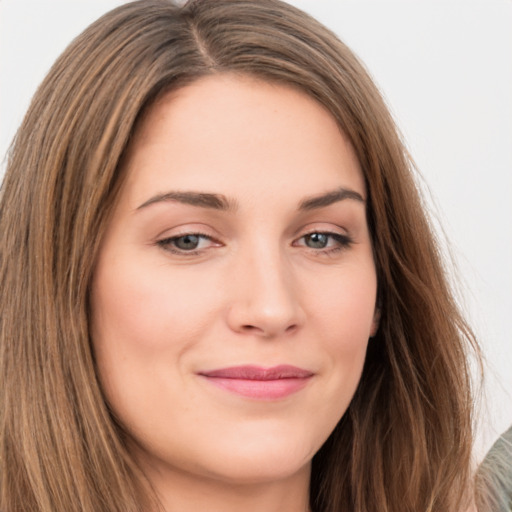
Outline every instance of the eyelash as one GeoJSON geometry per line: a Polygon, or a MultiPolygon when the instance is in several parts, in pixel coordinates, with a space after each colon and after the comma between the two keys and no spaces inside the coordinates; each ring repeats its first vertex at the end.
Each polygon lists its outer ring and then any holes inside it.
{"type": "MultiPolygon", "coordinates": [[[[305,247],[317,255],[333,255],[339,252],[350,248],[354,241],[347,235],[334,232],[318,231],[312,231],[303,235],[295,241],[292,245],[305,247]],[[331,241],[334,240],[336,244],[332,247],[318,248],[307,247],[304,243],[298,244],[299,241],[304,240],[308,237],[312,237],[314,235],[327,236],[331,241]]],[[[202,248],[188,250],[177,248],[175,244],[179,240],[188,237],[196,237],[203,240],[207,240],[219,244],[209,235],[199,232],[190,232],[181,234],[163,239],[156,242],[158,246],[172,254],[186,257],[199,255],[206,249],[202,248]]]]}
{"type": "Polygon", "coordinates": [[[311,236],[316,235],[326,236],[335,241],[335,245],[333,247],[319,248],[307,248],[309,249],[317,254],[324,255],[332,255],[349,248],[353,245],[353,240],[347,235],[342,234],[334,232],[322,231],[312,231],[301,236],[298,240],[302,240],[306,238],[311,236]]]}
{"type": "Polygon", "coordinates": [[[200,254],[203,249],[199,249],[187,250],[177,248],[174,244],[175,244],[177,240],[192,236],[200,238],[200,239],[214,241],[212,237],[206,234],[198,232],[192,232],[188,233],[185,233],[170,237],[157,241],[157,245],[169,252],[173,254],[184,256],[196,256],[200,254]]]}

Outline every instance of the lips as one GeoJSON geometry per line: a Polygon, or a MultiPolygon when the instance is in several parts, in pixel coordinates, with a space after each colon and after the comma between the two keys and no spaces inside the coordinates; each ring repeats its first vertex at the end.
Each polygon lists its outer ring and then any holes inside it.
{"type": "Polygon", "coordinates": [[[208,382],[224,390],[249,398],[263,400],[274,400],[286,397],[303,389],[314,374],[308,370],[289,365],[281,365],[269,368],[247,365],[217,369],[198,373],[201,377],[205,378],[208,382]]]}

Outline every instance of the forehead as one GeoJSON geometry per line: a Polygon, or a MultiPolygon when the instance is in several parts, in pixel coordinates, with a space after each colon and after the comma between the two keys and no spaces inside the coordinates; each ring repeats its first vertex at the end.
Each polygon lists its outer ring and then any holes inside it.
{"type": "Polygon", "coordinates": [[[236,195],[246,182],[251,184],[253,195],[274,191],[309,194],[342,186],[350,187],[365,195],[365,184],[355,153],[331,114],[314,99],[291,87],[266,82],[246,76],[213,75],[171,92],[158,99],[147,111],[136,131],[125,161],[127,166],[129,188],[139,197],[169,188],[181,190],[205,190],[236,195]]]}

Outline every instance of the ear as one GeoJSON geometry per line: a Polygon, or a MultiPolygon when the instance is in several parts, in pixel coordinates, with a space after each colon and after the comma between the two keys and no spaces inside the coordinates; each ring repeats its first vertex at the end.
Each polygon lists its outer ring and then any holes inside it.
{"type": "Polygon", "coordinates": [[[376,306],[372,322],[370,334],[370,337],[374,337],[376,335],[380,322],[381,314],[381,310],[378,306],[377,308],[376,306]]]}

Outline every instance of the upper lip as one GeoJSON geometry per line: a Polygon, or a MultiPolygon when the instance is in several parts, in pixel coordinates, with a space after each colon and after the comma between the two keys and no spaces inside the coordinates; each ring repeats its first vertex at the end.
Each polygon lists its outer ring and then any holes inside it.
{"type": "Polygon", "coordinates": [[[314,374],[311,371],[290,365],[280,365],[268,368],[251,365],[244,365],[211,370],[198,373],[204,377],[217,378],[247,380],[259,380],[263,381],[285,379],[298,379],[311,377],[314,374]]]}

